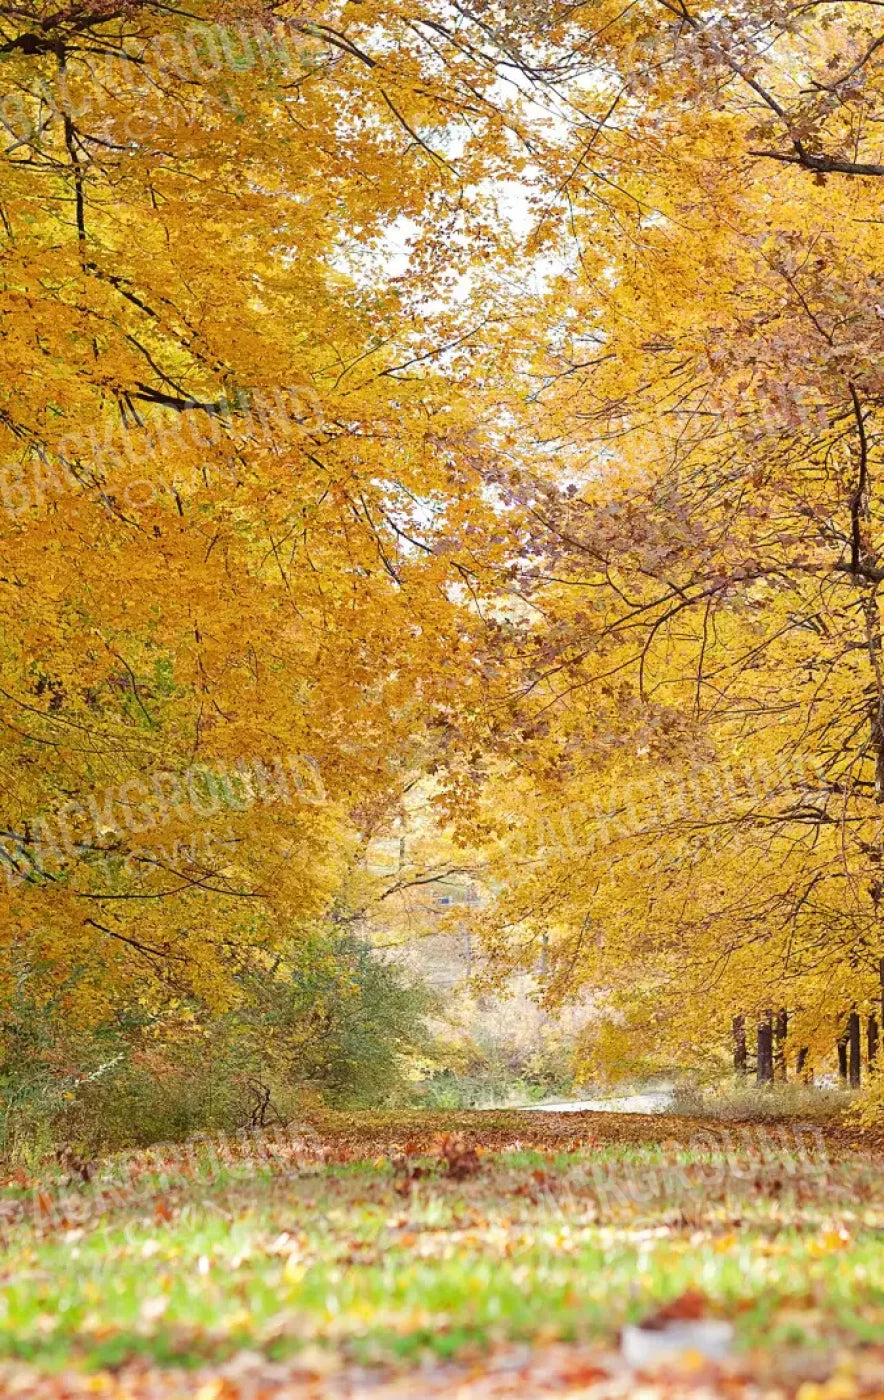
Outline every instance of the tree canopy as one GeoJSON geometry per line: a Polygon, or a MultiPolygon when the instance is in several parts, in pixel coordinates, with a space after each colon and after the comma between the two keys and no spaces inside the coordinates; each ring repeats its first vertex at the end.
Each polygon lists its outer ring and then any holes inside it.
{"type": "Polygon", "coordinates": [[[245,967],[270,967],[293,926],[361,913],[389,889],[365,859],[371,838],[390,833],[416,783],[487,887],[479,919],[496,974],[532,962],[548,941],[547,999],[599,986],[652,1038],[683,1046],[704,1026],[789,1009],[798,1046],[829,1045],[849,1012],[880,1014],[884,680],[878,591],[884,578],[878,457],[884,384],[881,217],[884,45],[876,3],[601,1],[595,5],[373,0],[264,4],[251,0],[39,0],[1,7],[2,507],[3,934],[7,985],[24,974],[86,1022],[133,1000],[161,1010],[171,995],[227,1005],[245,967]]]}

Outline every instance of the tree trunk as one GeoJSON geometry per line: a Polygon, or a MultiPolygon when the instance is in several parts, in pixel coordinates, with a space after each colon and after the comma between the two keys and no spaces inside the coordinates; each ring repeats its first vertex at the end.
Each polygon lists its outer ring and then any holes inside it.
{"type": "Polygon", "coordinates": [[[876,1064],[877,1060],[879,1040],[879,1026],[877,1018],[875,1014],[868,1015],[867,1030],[867,1062],[870,1069],[876,1064]]]}
{"type": "Polygon", "coordinates": [[[733,1016],[732,1026],[733,1038],[733,1062],[735,1071],[740,1074],[745,1075],[748,1067],[747,1042],[744,1015],[733,1016]]]}
{"type": "Polygon", "coordinates": [[[777,1016],[775,1026],[775,1052],[774,1075],[777,1080],[785,1081],[787,1077],[786,1050],[786,1041],[788,1030],[788,1015],[785,1008],[781,1008],[777,1016]]]}
{"type": "Polygon", "coordinates": [[[463,942],[463,955],[465,967],[465,975],[467,980],[471,979],[472,965],[472,944],[471,933],[469,929],[462,926],[463,942]]]}
{"type": "Polygon", "coordinates": [[[859,1014],[855,1010],[850,1013],[848,1024],[849,1073],[849,1083],[852,1088],[860,1088],[861,1076],[861,1026],[859,1014]]]}
{"type": "Polygon", "coordinates": [[[759,1022],[757,1032],[757,1080],[759,1084],[773,1082],[773,1029],[771,1013],[768,1012],[763,1020],[759,1022]]]}
{"type": "Polygon", "coordinates": [[[847,1049],[848,1036],[846,1030],[839,1038],[837,1042],[839,1069],[839,1075],[841,1079],[846,1082],[848,1076],[847,1049]]]}
{"type": "Polygon", "coordinates": [[[808,1063],[808,1047],[804,1046],[799,1049],[796,1065],[796,1076],[800,1077],[804,1083],[813,1083],[813,1072],[808,1063]]]}

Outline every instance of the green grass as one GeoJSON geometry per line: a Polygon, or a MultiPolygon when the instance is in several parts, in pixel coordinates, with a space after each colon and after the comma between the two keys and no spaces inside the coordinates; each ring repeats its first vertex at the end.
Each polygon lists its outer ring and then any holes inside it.
{"type": "Polygon", "coordinates": [[[884,1189],[879,1164],[854,1154],[816,1165],[732,1158],[729,1167],[713,1152],[656,1143],[550,1142],[484,1155],[477,1175],[453,1181],[435,1158],[411,1156],[428,1174],[407,1181],[369,1133],[370,1149],[334,1144],[331,1163],[314,1150],[266,1164],[194,1162],[181,1171],[139,1158],[116,1159],[87,1185],[53,1190],[53,1182],[12,1183],[6,1192],[0,1316],[0,1356],[22,1358],[44,1367],[117,1365],[131,1357],[188,1364],[220,1359],[243,1347],[277,1359],[316,1346],[357,1361],[443,1357],[516,1339],[614,1341],[620,1325],[691,1289],[704,1293],[710,1310],[735,1319],[740,1345],[863,1345],[884,1332],[884,1189]]]}

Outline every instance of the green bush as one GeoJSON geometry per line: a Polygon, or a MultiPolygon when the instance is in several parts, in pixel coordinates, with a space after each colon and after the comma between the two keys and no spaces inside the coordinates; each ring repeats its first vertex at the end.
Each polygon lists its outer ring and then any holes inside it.
{"type": "Polygon", "coordinates": [[[183,1139],[201,1132],[230,1131],[292,1120],[309,1104],[381,1107],[406,1095],[409,1056],[428,1053],[429,1037],[424,1018],[436,1005],[430,995],[395,966],[385,963],[363,940],[325,925],[302,931],[275,964],[241,973],[239,1003],[225,1014],[212,1016],[200,1005],[184,1006],[163,1025],[149,1022],[130,1009],[121,1009],[110,1023],[87,1031],[73,1031],[62,1015],[60,1002],[40,1006],[28,996],[28,977],[19,978],[17,996],[5,1007],[0,1037],[0,1155],[24,1159],[45,1154],[61,1142],[89,1152],[183,1139]]]}
{"type": "Polygon", "coordinates": [[[265,1072],[274,1074],[278,1082],[310,1090],[334,1107],[381,1106],[399,1096],[405,1087],[408,1058],[429,1050],[430,1040],[425,1018],[437,1006],[435,997],[394,963],[384,961],[362,938],[340,933],[327,943],[320,938],[300,948],[298,957],[284,977],[262,978],[253,986],[249,1002],[252,1052],[265,1072]]]}

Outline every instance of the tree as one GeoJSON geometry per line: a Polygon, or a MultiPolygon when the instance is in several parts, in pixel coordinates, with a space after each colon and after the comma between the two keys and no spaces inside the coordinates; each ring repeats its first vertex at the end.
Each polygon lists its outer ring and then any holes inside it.
{"type": "Polygon", "coordinates": [[[418,24],[394,3],[268,12],[264,5],[203,0],[182,12],[151,0],[41,4],[0,7],[5,139],[0,206],[3,240],[2,553],[0,711],[4,726],[3,919],[7,985],[23,955],[33,984],[73,986],[65,1014],[88,1019],[142,998],[160,1009],[172,993],[228,1004],[240,965],[263,960],[291,921],[321,915],[346,879],[377,811],[395,810],[405,778],[435,750],[450,704],[479,704],[482,687],[470,654],[506,551],[485,479],[509,437],[475,380],[504,309],[500,268],[515,261],[513,237],[482,183],[524,159],[504,148],[522,130],[521,100],[497,101],[497,57],[470,49],[468,26],[451,35],[430,10],[418,24]],[[469,270],[474,292],[458,303],[447,292],[469,270]]]}
{"type": "Polygon", "coordinates": [[[271,965],[282,929],[326,914],[340,896],[363,909],[375,894],[363,860],[371,834],[389,829],[414,781],[433,782],[435,818],[483,864],[497,897],[485,933],[498,973],[545,963],[545,1000],[601,985],[624,1024],[692,1055],[718,1054],[734,1013],[753,1023],[784,1006],[797,1045],[830,1054],[847,1006],[867,1015],[880,995],[884,689],[878,592],[884,575],[877,459],[884,388],[878,147],[881,76],[877,7],[605,0],[596,5],[404,6],[394,0],[265,8],[252,0],[201,0],[185,15],[152,0],[77,1],[61,10],[0,4],[6,142],[0,210],[4,238],[2,646],[0,696],[8,765],[2,845],[8,961],[44,989],[71,987],[64,1014],[88,1019],[112,1000],[161,1008],[170,991],[222,1007],[237,996],[237,973],[271,965]],[[517,219],[505,207],[514,186],[524,195],[517,219]]]}
{"type": "Polygon", "coordinates": [[[489,939],[502,967],[514,966],[552,920],[558,927],[552,987],[562,996],[583,983],[609,987],[625,1006],[652,996],[658,1011],[645,1030],[699,1056],[720,1045],[735,1009],[763,1018],[775,997],[788,1009],[798,1044],[831,1054],[844,1003],[868,1011],[877,995],[884,734],[879,607],[881,494],[877,478],[882,350],[873,126],[880,75],[872,9],[834,16],[821,6],[786,15],[778,7],[631,6],[631,46],[609,31],[600,45],[625,88],[613,123],[592,142],[592,166],[610,179],[604,202],[590,178],[569,185],[570,237],[546,305],[548,331],[534,354],[537,443],[556,444],[549,468],[542,454],[518,494],[536,529],[534,549],[519,577],[526,608],[501,643],[516,676],[509,713],[519,746],[500,744],[500,779],[487,787],[488,808],[517,838],[502,841],[496,869],[509,875],[489,939]],[[654,60],[627,67],[645,50],[654,60]]]}

